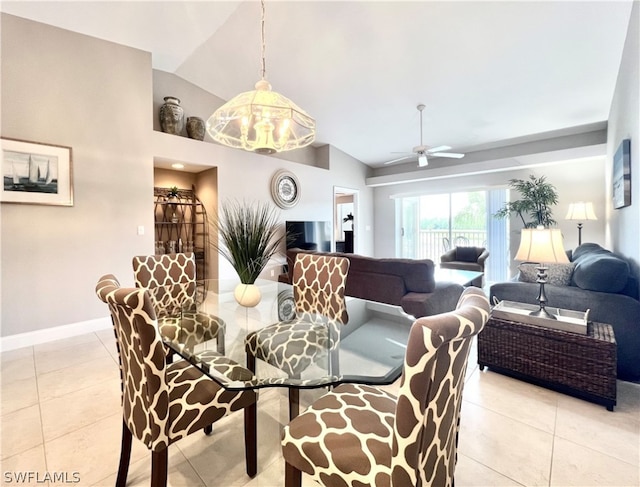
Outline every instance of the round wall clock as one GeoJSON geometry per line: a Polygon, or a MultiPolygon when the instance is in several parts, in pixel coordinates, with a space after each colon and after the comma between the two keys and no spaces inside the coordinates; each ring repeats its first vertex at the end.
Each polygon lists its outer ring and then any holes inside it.
{"type": "Polygon", "coordinates": [[[300,195],[300,185],[298,180],[292,172],[284,170],[280,170],[274,175],[271,182],[271,189],[272,197],[277,205],[283,208],[291,208],[298,202],[300,195]]]}
{"type": "Polygon", "coordinates": [[[295,302],[292,290],[286,290],[282,291],[278,294],[278,316],[280,321],[289,321],[293,320],[296,316],[295,302]]]}

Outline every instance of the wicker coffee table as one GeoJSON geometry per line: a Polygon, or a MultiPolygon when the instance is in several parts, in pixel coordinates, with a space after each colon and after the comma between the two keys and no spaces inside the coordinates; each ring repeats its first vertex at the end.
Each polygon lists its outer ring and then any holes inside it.
{"type": "Polygon", "coordinates": [[[616,402],[616,344],[613,329],[609,324],[589,323],[587,335],[575,333],[491,317],[478,337],[478,362],[481,371],[486,366],[498,372],[580,398],[606,406],[612,412],[616,402]]]}

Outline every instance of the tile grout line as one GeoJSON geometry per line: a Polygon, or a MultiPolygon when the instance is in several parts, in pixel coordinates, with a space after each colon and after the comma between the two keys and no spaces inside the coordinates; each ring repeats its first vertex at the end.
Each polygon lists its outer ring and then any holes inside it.
{"type": "Polygon", "coordinates": [[[558,402],[556,398],[555,416],[554,414],[553,433],[552,438],[550,459],[548,477],[548,486],[551,487],[552,485],[552,480],[554,459],[556,436],[558,416],[558,402]]]}
{"type": "MultiPolygon", "coordinates": [[[[44,460],[45,472],[49,472],[49,463],[47,453],[47,447],[45,439],[44,428],[44,424],[42,412],[42,402],[40,394],[40,388],[39,381],[38,370],[35,357],[35,347],[32,347],[32,355],[36,386],[37,395],[38,403],[38,410],[40,421],[40,431],[42,439],[42,449],[44,460]]],[[[49,483],[47,480],[46,486],[49,487],[49,483]]]]}

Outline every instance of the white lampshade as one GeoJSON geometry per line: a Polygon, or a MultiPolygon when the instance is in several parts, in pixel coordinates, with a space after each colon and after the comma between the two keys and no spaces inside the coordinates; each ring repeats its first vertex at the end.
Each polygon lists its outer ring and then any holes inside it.
{"type": "Polygon", "coordinates": [[[533,229],[523,229],[521,232],[521,240],[519,248],[514,260],[539,263],[569,263],[563,244],[563,238],[560,230],[556,229],[539,228],[533,229]]]}
{"type": "Polygon", "coordinates": [[[592,202],[584,202],[580,201],[580,202],[571,203],[569,206],[568,212],[565,218],[568,220],[584,221],[591,220],[597,220],[594,210],[592,202]]]}

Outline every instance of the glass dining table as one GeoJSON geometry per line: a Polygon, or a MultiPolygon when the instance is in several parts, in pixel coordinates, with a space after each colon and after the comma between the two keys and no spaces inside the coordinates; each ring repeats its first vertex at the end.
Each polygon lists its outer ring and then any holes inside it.
{"type": "Polygon", "coordinates": [[[345,324],[338,324],[322,316],[301,314],[296,312],[292,285],[266,280],[255,281],[262,297],[256,307],[245,307],[238,304],[233,295],[237,280],[205,280],[185,285],[187,289],[176,290],[173,286],[162,286],[149,289],[157,307],[163,309],[158,314],[158,323],[166,346],[197,367],[223,387],[230,390],[257,389],[265,387],[283,387],[300,389],[333,386],[342,383],[355,383],[385,385],[393,383],[401,375],[410,328],[416,318],[405,313],[400,307],[346,296],[348,319],[345,324]],[[286,353],[307,355],[306,366],[294,375],[282,368],[258,360],[247,369],[247,340],[250,335],[260,331],[262,338],[269,334],[274,324],[293,322],[319,330],[314,336],[321,337],[313,347],[292,348],[286,353]],[[171,306],[171,302],[180,304],[171,306]]]}

